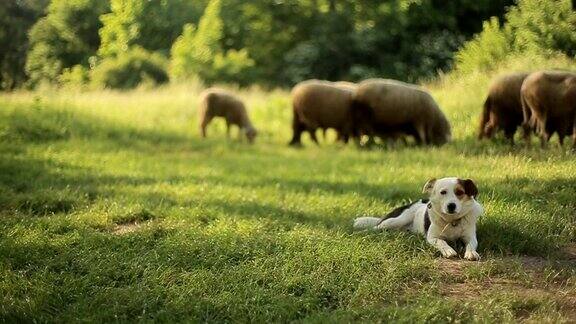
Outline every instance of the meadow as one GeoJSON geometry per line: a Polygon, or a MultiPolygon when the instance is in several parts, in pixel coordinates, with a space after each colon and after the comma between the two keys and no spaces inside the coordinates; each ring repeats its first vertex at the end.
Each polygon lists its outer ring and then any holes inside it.
{"type": "MultiPolygon", "coordinates": [[[[426,85],[446,113],[453,127],[453,142],[439,148],[397,147],[366,149],[335,143],[333,133],[317,148],[304,136],[304,149],[289,148],[291,114],[289,93],[285,90],[266,91],[256,88],[239,90],[261,132],[255,145],[225,139],[224,121],[212,122],[207,140],[200,140],[196,123],[196,97],[202,87],[192,84],[124,92],[104,91],[43,90],[0,94],[0,322],[122,322],[126,321],[247,322],[392,322],[576,322],[576,162],[568,145],[559,149],[555,139],[549,148],[510,146],[503,140],[478,142],[476,138],[479,115],[491,74],[477,74],[464,77],[445,76],[426,85]],[[479,201],[486,207],[478,228],[480,262],[445,260],[419,236],[398,232],[369,233],[351,231],[352,218],[361,215],[382,215],[399,204],[421,198],[421,187],[430,177],[457,176],[475,179],[480,189],[479,201]]],[[[521,69],[521,64],[505,70],[521,69]]]]}

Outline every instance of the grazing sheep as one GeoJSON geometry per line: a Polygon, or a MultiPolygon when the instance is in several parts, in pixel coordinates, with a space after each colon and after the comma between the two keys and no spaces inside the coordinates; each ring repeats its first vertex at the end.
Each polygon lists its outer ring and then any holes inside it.
{"type": "Polygon", "coordinates": [[[369,79],[360,83],[353,99],[353,106],[354,124],[358,126],[361,132],[368,135],[393,136],[400,134],[412,135],[418,144],[423,144],[443,145],[451,139],[451,131],[449,123],[445,116],[429,93],[418,86],[394,80],[380,79],[369,79]]]}
{"type": "Polygon", "coordinates": [[[199,117],[199,124],[202,137],[206,138],[206,127],[214,117],[223,117],[226,121],[227,131],[227,136],[229,139],[231,125],[235,125],[239,127],[239,139],[243,132],[250,143],[253,143],[257,133],[249,118],[243,102],[232,94],[224,90],[216,88],[209,88],[201,93],[198,111],[199,117]]]}
{"type": "Polygon", "coordinates": [[[345,143],[354,131],[352,123],[351,106],[354,86],[347,84],[316,80],[307,80],[298,84],[292,89],[293,119],[293,135],[290,145],[301,145],[301,134],[305,131],[309,132],[313,141],[318,144],[315,132],[319,128],[323,129],[334,128],[345,143]]]}
{"type": "Polygon", "coordinates": [[[568,135],[574,135],[574,141],[573,145],[576,149],[576,73],[561,71],[541,71],[530,74],[523,83],[521,90],[521,94],[524,116],[523,126],[525,138],[528,142],[531,128],[535,128],[541,138],[541,142],[544,147],[547,142],[554,133],[558,133],[560,145],[563,145],[564,137],[568,135]]]}
{"type": "Polygon", "coordinates": [[[481,118],[479,134],[478,138],[492,138],[497,131],[502,130],[509,141],[514,144],[514,135],[518,127],[522,124],[523,118],[523,114],[521,96],[521,88],[524,81],[530,73],[513,73],[501,76],[494,80],[489,88],[489,92],[484,104],[481,118]]]}
{"type": "MultiPolygon", "coordinates": [[[[352,82],[344,81],[337,81],[332,83],[337,87],[347,91],[355,92],[357,88],[357,84],[352,82]]],[[[337,141],[341,141],[345,143],[348,141],[350,134],[346,137],[338,130],[336,130],[337,134],[336,142],[337,141]]],[[[326,138],[326,132],[327,128],[323,128],[323,136],[325,140],[326,138]]]]}
{"type": "Polygon", "coordinates": [[[356,91],[358,85],[356,83],[345,81],[335,81],[337,82],[332,82],[333,85],[339,88],[346,90],[352,91],[356,91]]]}

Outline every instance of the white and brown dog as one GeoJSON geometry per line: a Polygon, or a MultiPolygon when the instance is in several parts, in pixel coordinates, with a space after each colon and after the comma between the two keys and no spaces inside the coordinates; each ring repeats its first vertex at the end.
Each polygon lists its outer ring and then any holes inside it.
{"type": "Polygon", "coordinates": [[[475,199],[478,194],[478,190],[474,182],[469,179],[464,180],[455,178],[430,179],[424,186],[423,192],[428,194],[430,199],[424,199],[395,209],[383,218],[369,217],[361,217],[354,220],[354,229],[405,229],[425,235],[429,243],[437,248],[445,258],[457,257],[457,252],[445,242],[462,239],[466,245],[464,258],[470,260],[477,260],[481,257],[476,251],[478,243],[476,236],[476,224],[478,217],[482,215],[484,209],[475,199]]]}

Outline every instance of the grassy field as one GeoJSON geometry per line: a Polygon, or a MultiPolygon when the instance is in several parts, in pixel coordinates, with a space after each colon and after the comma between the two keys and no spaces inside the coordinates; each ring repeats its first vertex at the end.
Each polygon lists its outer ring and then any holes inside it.
{"type": "Polygon", "coordinates": [[[134,321],[321,322],[371,321],[431,322],[576,322],[576,156],[566,148],[510,147],[501,141],[478,143],[475,138],[479,112],[491,74],[463,78],[447,77],[428,86],[452,122],[454,141],[441,148],[396,147],[365,150],[328,142],[317,148],[305,137],[304,149],[288,148],[291,117],[288,92],[252,89],[241,91],[261,132],[255,146],[224,139],[224,122],[212,123],[207,141],[199,139],[195,116],[197,86],[179,86],[129,93],[53,91],[0,94],[0,322],[134,321]],[[486,214],[479,222],[478,235],[482,261],[445,260],[420,237],[405,233],[353,233],[351,219],[360,215],[382,215],[399,204],[421,197],[420,188],[429,177],[458,176],[476,179],[486,214]]]}

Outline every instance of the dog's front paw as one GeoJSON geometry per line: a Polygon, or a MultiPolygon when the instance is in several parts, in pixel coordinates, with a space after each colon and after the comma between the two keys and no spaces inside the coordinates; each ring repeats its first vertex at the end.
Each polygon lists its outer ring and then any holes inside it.
{"type": "Polygon", "coordinates": [[[475,251],[466,251],[464,257],[466,260],[475,261],[480,260],[480,255],[475,251]]]}
{"type": "Polygon", "coordinates": [[[457,256],[457,252],[452,248],[450,247],[446,247],[448,248],[444,248],[440,249],[441,254],[446,258],[452,258],[457,256]]]}

